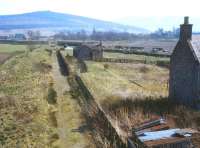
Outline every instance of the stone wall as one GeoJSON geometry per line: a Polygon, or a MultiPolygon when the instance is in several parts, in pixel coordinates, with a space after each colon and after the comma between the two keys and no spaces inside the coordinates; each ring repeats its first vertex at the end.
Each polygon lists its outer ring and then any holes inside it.
{"type": "Polygon", "coordinates": [[[188,105],[192,105],[195,100],[198,96],[197,93],[198,92],[197,90],[198,72],[197,63],[194,58],[192,51],[190,49],[189,43],[187,42],[178,42],[178,43],[171,57],[170,66],[170,73],[169,98],[173,100],[171,101],[177,101],[178,103],[182,103],[188,105]]]}

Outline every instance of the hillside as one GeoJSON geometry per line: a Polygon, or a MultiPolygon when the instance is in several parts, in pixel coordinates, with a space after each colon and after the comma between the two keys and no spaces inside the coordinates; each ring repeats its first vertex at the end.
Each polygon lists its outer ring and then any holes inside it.
{"type": "Polygon", "coordinates": [[[6,30],[27,29],[40,29],[45,28],[51,30],[60,30],[58,29],[73,31],[78,31],[83,29],[87,31],[92,31],[94,27],[96,30],[107,31],[111,31],[109,30],[116,31],[124,31],[136,33],[146,33],[149,31],[147,30],[142,28],[123,25],[122,25],[115,23],[99,20],[89,18],[85,17],[72,15],[68,14],[59,13],[48,11],[39,11],[37,12],[27,13],[23,14],[13,15],[1,15],[0,18],[0,30],[6,30]]]}

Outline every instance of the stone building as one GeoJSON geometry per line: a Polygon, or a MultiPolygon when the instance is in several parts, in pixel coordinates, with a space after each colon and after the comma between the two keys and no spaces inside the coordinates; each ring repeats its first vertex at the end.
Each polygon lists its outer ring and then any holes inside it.
{"type": "Polygon", "coordinates": [[[170,70],[169,91],[169,98],[172,100],[185,105],[193,107],[200,108],[200,40],[192,38],[192,24],[189,24],[189,17],[185,17],[184,20],[184,24],[180,25],[180,36],[176,46],[171,56],[170,65],[170,70]]]}
{"type": "Polygon", "coordinates": [[[73,51],[73,56],[77,58],[77,59],[84,60],[98,60],[103,58],[103,51],[102,46],[101,44],[97,45],[84,45],[83,43],[83,45],[76,47],[73,51]]]}

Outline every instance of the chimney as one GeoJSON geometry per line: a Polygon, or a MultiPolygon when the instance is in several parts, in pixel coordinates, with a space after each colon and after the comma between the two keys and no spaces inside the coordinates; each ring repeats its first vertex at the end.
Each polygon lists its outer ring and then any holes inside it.
{"type": "Polygon", "coordinates": [[[183,41],[191,40],[192,38],[192,26],[194,25],[190,24],[189,23],[189,17],[187,16],[185,17],[184,18],[184,24],[180,25],[180,40],[183,41]]]}

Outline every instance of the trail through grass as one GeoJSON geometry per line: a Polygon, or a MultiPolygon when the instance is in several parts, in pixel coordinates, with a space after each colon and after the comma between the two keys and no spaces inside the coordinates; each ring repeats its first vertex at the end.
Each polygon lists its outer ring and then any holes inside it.
{"type": "Polygon", "coordinates": [[[72,97],[69,91],[70,91],[69,85],[67,81],[67,77],[61,75],[55,53],[54,53],[52,59],[53,57],[53,71],[54,87],[57,93],[57,114],[58,130],[58,134],[60,139],[57,144],[58,145],[62,148],[81,148],[88,147],[93,148],[94,146],[90,136],[89,130],[88,132],[87,129],[84,129],[86,121],[82,115],[81,110],[77,101],[72,98],[72,97]]]}

